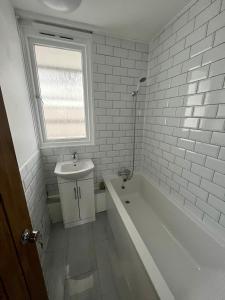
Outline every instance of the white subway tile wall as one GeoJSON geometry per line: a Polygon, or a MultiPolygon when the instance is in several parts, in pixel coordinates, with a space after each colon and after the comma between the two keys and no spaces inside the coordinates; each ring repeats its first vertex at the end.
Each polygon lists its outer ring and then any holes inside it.
{"type": "MultiPolygon", "coordinates": [[[[117,173],[120,166],[130,167],[132,159],[132,148],[134,117],[134,102],[131,93],[135,88],[140,77],[145,76],[147,72],[148,50],[148,45],[131,41],[112,38],[107,36],[93,34],[93,88],[95,123],[95,146],[87,146],[44,149],[41,150],[44,166],[48,194],[58,194],[58,189],[56,177],[54,174],[55,165],[58,159],[71,160],[73,151],[77,151],[80,158],[91,158],[95,165],[95,183],[97,190],[103,174],[117,173]]],[[[145,102],[145,88],[143,85],[138,96],[137,125],[136,130],[137,137],[136,142],[136,166],[140,165],[142,144],[143,124],[143,118],[145,102]]]]}
{"type": "Polygon", "coordinates": [[[46,198],[47,198],[43,168],[43,165],[40,152],[37,152],[32,156],[20,170],[21,178],[23,185],[24,190],[27,204],[29,213],[34,230],[40,230],[42,236],[43,246],[43,250],[38,243],[37,245],[40,259],[42,264],[44,260],[44,256],[50,232],[50,221],[48,213],[47,203],[46,198]]]}
{"type": "Polygon", "coordinates": [[[132,159],[132,149],[134,114],[134,103],[130,93],[134,88],[139,78],[148,74],[147,88],[142,87],[138,98],[136,154],[135,162],[136,170],[141,168],[158,183],[160,187],[173,195],[175,200],[181,203],[206,224],[217,229],[225,226],[225,120],[225,0],[198,0],[171,24],[148,45],[131,41],[118,39],[103,35],[93,35],[93,88],[95,115],[95,146],[85,146],[45,149],[41,149],[48,195],[59,194],[54,170],[57,160],[70,160],[74,151],[79,153],[80,158],[92,158],[95,165],[95,184],[97,190],[104,174],[116,173],[121,166],[130,167],[132,159]]]}
{"type": "Polygon", "coordinates": [[[150,43],[148,67],[148,79],[146,91],[146,98],[144,119],[143,150],[142,168],[162,189],[168,191],[174,196],[174,200],[179,201],[197,217],[210,226],[224,230],[225,222],[225,154],[225,97],[225,0],[198,0],[171,24],[150,43]]]}

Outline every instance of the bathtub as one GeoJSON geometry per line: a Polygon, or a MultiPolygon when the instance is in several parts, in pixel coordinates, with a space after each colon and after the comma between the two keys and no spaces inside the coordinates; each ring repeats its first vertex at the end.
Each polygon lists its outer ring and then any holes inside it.
{"type": "Polygon", "coordinates": [[[196,218],[186,209],[178,204],[163,193],[152,183],[148,177],[142,174],[136,174],[133,179],[124,183],[120,177],[105,177],[108,218],[114,235],[123,273],[135,299],[142,300],[153,300],[157,299],[166,300],[225,300],[225,240],[223,235],[217,235],[212,231],[208,230],[203,223],[196,218]]]}

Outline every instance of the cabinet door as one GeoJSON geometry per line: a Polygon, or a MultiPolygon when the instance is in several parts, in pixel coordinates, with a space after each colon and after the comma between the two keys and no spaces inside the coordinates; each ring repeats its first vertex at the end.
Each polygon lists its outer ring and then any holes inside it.
{"type": "Polygon", "coordinates": [[[95,216],[94,194],[94,188],[93,179],[87,179],[89,180],[85,180],[77,181],[77,186],[79,190],[79,195],[80,201],[79,199],[80,213],[80,218],[83,219],[91,218],[95,216]]]}
{"type": "Polygon", "coordinates": [[[75,182],[67,182],[59,184],[59,189],[61,200],[61,204],[64,224],[77,221],[79,220],[79,212],[78,197],[76,196],[76,192],[75,190],[76,186],[75,182]]]}

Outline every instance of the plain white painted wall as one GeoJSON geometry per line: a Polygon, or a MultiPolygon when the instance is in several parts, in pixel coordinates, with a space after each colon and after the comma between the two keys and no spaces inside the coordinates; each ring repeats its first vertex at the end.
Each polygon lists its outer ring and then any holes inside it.
{"type": "Polygon", "coordinates": [[[31,157],[33,153],[37,151],[37,144],[29,101],[29,96],[25,76],[25,72],[23,64],[22,53],[18,34],[16,21],[13,8],[9,0],[1,0],[0,3],[0,75],[0,84],[3,94],[6,109],[11,131],[19,167],[20,167],[31,157]]]}

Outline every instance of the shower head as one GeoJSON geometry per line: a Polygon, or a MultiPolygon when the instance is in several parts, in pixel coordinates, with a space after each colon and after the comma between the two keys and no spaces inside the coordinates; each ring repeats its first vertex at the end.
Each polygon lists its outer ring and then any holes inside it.
{"type": "Polygon", "coordinates": [[[146,81],[146,77],[141,77],[139,80],[135,91],[132,92],[132,96],[133,96],[137,95],[141,84],[142,83],[146,81]]]}

